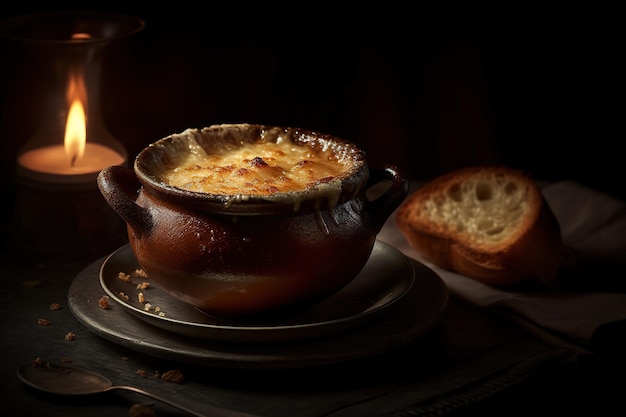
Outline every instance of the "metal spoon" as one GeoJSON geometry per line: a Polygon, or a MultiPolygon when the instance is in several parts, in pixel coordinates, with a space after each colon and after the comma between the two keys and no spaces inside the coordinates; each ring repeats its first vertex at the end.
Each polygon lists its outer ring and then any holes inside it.
{"type": "MultiPolygon", "coordinates": [[[[31,387],[47,393],[70,396],[77,396],[101,393],[116,389],[132,391],[147,396],[197,417],[203,417],[207,416],[155,394],[133,386],[113,385],[111,381],[101,375],[91,371],[69,366],[60,366],[49,363],[45,363],[40,366],[34,366],[33,364],[23,365],[17,368],[17,376],[22,382],[31,387]]],[[[211,416],[224,417],[253,417],[252,415],[205,405],[205,409],[211,416]]]]}

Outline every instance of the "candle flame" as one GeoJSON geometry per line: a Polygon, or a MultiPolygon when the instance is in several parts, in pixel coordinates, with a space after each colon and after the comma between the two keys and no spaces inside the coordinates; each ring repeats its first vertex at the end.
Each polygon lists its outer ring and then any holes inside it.
{"type": "Polygon", "coordinates": [[[65,151],[70,161],[70,166],[75,166],[77,161],[84,155],[86,144],[86,115],[84,103],[86,100],[86,89],[83,76],[71,73],[67,93],[67,98],[69,109],[65,130],[64,145],[65,151]]]}
{"type": "Polygon", "coordinates": [[[86,144],[86,132],[84,108],[80,100],[75,100],[72,104],[69,112],[66,126],[64,144],[66,153],[70,159],[71,166],[74,166],[77,160],[78,160],[83,156],[86,144]]]}

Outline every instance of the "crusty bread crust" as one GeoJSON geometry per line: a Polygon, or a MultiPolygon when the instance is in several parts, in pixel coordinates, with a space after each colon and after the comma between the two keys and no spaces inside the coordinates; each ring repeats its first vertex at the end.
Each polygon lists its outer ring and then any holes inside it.
{"type": "Polygon", "coordinates": [[[557,220],[534,181],[521,171],[502,166],[474,166],[447,173],[425,184],[407,198],[397,211],[395,218],[397,226],[412,247],[429,261],[442,268],[459,273],[494,286],[510,286],[526,280],[537,280],[547,285],[554,281],[560,268],[563,249],[560,227],[557,220]]]}

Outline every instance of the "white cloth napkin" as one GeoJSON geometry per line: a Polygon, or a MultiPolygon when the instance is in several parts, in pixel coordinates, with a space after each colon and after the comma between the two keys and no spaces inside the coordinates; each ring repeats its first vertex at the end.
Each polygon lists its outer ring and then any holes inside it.
{"type": "Polygon", "coordinates": [[[410,247],[395,225],[395,217],[391,217],[379,235],[379,239],[396,247],[406,255],[425,264],[439,274],[454,295],[487,310],[506,314],[519,319],[542,335],[579,347],[584,351],[591,348],[591,338],[595,330],[603,324],[626,319],[626,292],[609,289],[598,288],[597,281],[606,282],[626,280],[626,269],[616,268],[594,268],[593,265],[611,264],[626,267],[626,203],[572,181],[563,181],[546,186],[541,190],[560,223],[564,244],[576,255],[563,267],[574,269],[580,267],[584,272],[580,275],[589,285],[578,282],[574,288],[563,285],[548,289],[518,290],[505,290],[492,287],[462,275],[443,270],[427,262],[414,250],[410,247]]]}

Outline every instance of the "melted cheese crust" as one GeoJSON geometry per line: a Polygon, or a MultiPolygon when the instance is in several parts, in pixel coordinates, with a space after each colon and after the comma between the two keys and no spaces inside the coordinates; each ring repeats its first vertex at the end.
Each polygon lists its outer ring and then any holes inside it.
{"type": "Polygon", "coordinates": [[[286,140],[275,142],[262,142],[248,143],[238,148],[226,151],[217,155],[208,155],[201,151],[194,151],[174,169],[167,172],[164,178],[168,184],[186,190],[197,192],[226,195],[251,195],[268,196],[279,193],[307,190],[314,186],[327,183],[350,170],[354,165],[354,161],[338,159],[331,149],[316,149],[286,140]]]}

